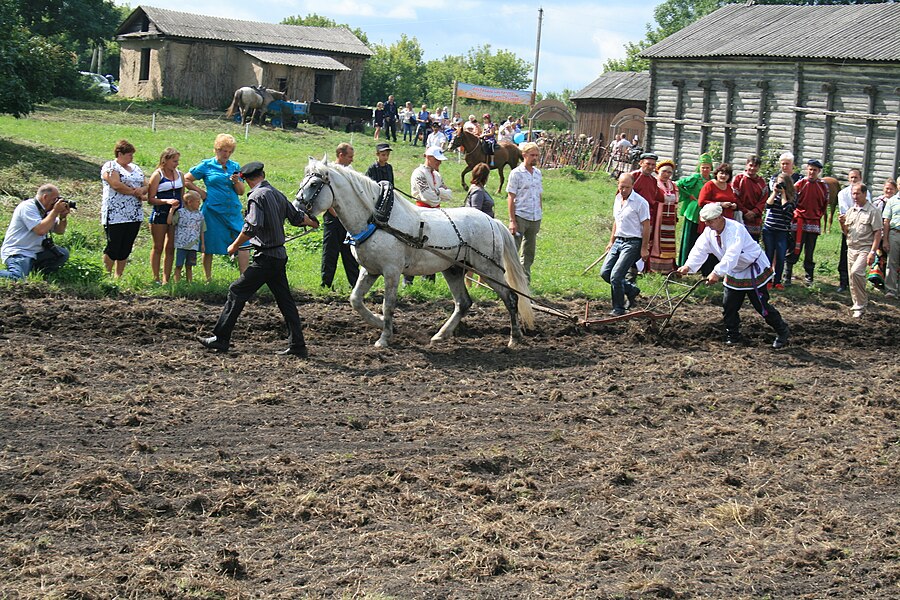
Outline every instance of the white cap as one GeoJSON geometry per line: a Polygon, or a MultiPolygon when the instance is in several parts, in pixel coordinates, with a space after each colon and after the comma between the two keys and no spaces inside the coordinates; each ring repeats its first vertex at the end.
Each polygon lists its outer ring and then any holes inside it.
{"type": "Polygon", "coordinates": [[[722,215],[723,210],[720,204],[716,203],[712,203],[704,206],[700,211],[700,219],[705,222],[711,221],[722,215]]]}
{"type": "Polygon", "coordinates": [[[446,160],[446,157],[439,146],[433,146],[428,148],[427,148],[424,155],[427,156],[431,156],[441,161],[446,160]]]}

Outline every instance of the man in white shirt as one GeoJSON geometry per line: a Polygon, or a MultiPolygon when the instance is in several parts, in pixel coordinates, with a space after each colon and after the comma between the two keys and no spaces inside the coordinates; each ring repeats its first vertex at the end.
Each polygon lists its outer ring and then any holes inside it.
{"type": "Polygon", "coordinates": [[[632,175],[625,173],[618,178],[618,193],[614,201],[613,210],[614,221],[609,242],[606,248],[607,256],[600,273],[603,280],[610,284],[612,289],[612,316],[622,316],[633,306],[640,291],[632,282],[625,279],[629,271],[640,259],[647,260],[649,256],[650,220],[649,202],[633,190],[634,181],[632,175]]]}
{"type": "Polygon", "coordinates": [[[432,125],[432,131],[428,136],[426,144],[426,148],[437,147],[443,151],[446,150],[448,142],[447,137],[441,130],[441,124],[435,121],[432,125]]]}
{"type": "Polygon", "coordinates": [[[510,219],[509,229],[515,238],[517,251],[522,250],[522,262],[528,281],[531,282],[531,267],[534,261],[536,246],[536,237],[540,230],[542,215],[542,173],[536,166],[540,159],[540,149],[535,142],[525,142],[520,147],[525,161],[510,173],[507,185],[509,219],[510,219]]]}
{"type": "MultiPolygon", "coordinates": [[[[862,175],[860,169],[852,168],[848,173],[848,185],[838,193],[838,205],[839,215],[845,215],[850,208],[854,205],[854,199],[852,195],[852,190],[853,186],[862,182],[862,175]]],[[[838,269],[839,273],[839,285],[838,292],[844,292],[848,291],[850,283],[849,277],[848,258],[848,248],[846,235],[842,232],[838,269]]],[[[871,202],[871,194],[867,191],[867,201],[871,202]]]]}
{"type": "Polygon", "coordinates": [[[723,312],[727,346],[742,343],[739,312],[745,297],[749,298],[753,307],[776,332],[773,349],[782,349],[788,344],[789,328],[777,310],[769,305],[769,296],[766,284],[774,275],[770,263],[758,243],[754,241],[743,225],[722,216],[722,207],[718,204],[707,204],[700,212],[700,219],[706,224],[706,228],[695,243],[685,263],[676,273],[683,274],[699,271],[709,255],[714,255],[719,261],[707,278],[707,284],[714,284],[722,279],[724,285],[723,312]]]}
{"type": "MultiPolygon", "coordinates": [[[[425,162],[414,170],[411,176],[410,183],[411,193],[417,206],[424,208],[439,208],[441,203],[452,200],[452,190],[443,181],[439,172],[441,162],[447,159],[439,147],[432,146],[427,148],[425,152],[425,162]]],[[[413,281],[413,276],[404,276],[404,285],[410,285],[413,281]]],[[[435,275],[426,275],[426,280],[435,281],[435,275]]]]}
{"type": "Polygon", "coordinates": [[[64,248],[54,245],[49,235],[53,233],[62,234],[66,229],[70,207],[68,202],[60,198],[59,190],[53,184],[44,184],[38,189],[35,198],[24,200],[15,208],[0,250],[0,258],[6,265],[6,270],[0,270],[0,278],[19,280],[26,278],[32,270],[39,270],[45,273],[51,273],[59,269],[69,257],[69,252],[64,248]]]}

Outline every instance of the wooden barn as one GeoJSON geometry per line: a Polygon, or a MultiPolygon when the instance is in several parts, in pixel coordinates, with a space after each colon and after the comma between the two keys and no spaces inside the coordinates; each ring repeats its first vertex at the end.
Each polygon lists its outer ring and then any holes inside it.
{"type": "Polygon", "coordinates": [[[139,5],[116,31],[121,53],[119,93],[127,97],[154,99],[164,97],[180,99],[200,107],[221,108],[229,104],[236,88],[249,85],[260,85],[285,92],[293,100],[359,104],[363,66],[373,52],[348,29],[284,25],[205,16],[139,5]]]}
{"type": "Polygon", "coordinates": [[[650,85],[650,77],[648,72],[608,72],[603,74],[587,86],[569,98],[576,106],[576,122],[575,133],[596,138],[601,135],[607,144],[617,133],[625,133],[630,141],[636,135],[643,141],[645,134],[645,125],[644,120],[650,85]]]}
{"type": "Polygon", "coordinates": [[[866,182],[880,186],[885,178],[897,175],[900,138],[900,3],[879,4],[830,6],[727,5],[644,51],[641,56],[650,59],[650,101],[647,111],[647,145],[660,154],[675,157],[682,174],[694,170],[698,155],[715,142],[721,144],[723,159],[742,167],[747,155],[791,151],[799,162],[818,157],[841,179],[851,167],[861,168],[866,182]]]}

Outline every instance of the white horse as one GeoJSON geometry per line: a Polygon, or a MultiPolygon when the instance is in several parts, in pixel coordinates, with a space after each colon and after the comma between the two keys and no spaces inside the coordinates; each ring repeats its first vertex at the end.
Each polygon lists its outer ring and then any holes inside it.
{"type": "Polygon", "coordinates": [[[231,118],[238,109],[241,115],[241,125],[245,124],[249,118],[251,124],[258,114],[261,119],[260,125],[264,125],[266,112],[270,103],[277,99],[282,100],[286,99],[286,95],[280,91],[267,88],[261,88],[246,86],[238,89],[234,92],[233,100],[226,113],[226,117],[231,118]]]}
{"type": "Polygon", "coordinates": [[[389,345],[393,331],[392,321],[401,275],[429,275],[442,271],[455,301],[454,312],[430,341],[440,342],[448,339],[473,304],[464,281],[466,267],[485,275],[485,280],[501,297],[510,315],[510,347],[514,347],[523,339],[518,317],[526,327],[533,327],[534,315],[530,300],[512,290],[530,295],[527,279],[518,258],[513,237],[502,223],[473,208],[431,209],[420,208],[394,194],[392,209],[386,223],[377,227],[374,222],[376,204],[382,193],[382,186],[352,169],[336,164],[310,158],[295,204],[309,214],[318,215],[332,207],[340,221],[354,238],[369,236],[355,242],[354,252],[362,268],[350,298],[351,304],[367,323],[383,331],[375,345],[382,348],[389,345]],[[364,297],[379,277],[384,276],[384,297],[381,317],[365,307],[364,297]]]}

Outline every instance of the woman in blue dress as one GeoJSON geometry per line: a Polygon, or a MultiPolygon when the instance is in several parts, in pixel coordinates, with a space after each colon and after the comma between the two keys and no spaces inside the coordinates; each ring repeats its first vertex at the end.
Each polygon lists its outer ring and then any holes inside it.
{"type": "MultiPolygon", "coordinates": [[[[235,137],[227,134],[218,134],[214,145],[215,157],[202,161],[190,170],[183,179],[187,182],[203,181],[207,190],[199,190],[204,201],[201,210],[204,215],[207,226],[203,264],[207,282],[211,280],[213,255],[227,255],[227,248],[239,235],[243,226],[243,216],[240,196],[244,191],[244,185],[239,175],[240,164],[229,159],[236,147],[235,137]]],[[[239,272],[243,273],[249,263],[249,248],[242,248],[238,253],[239,272]]]]}

